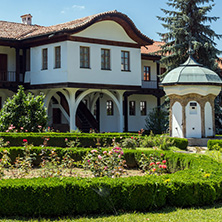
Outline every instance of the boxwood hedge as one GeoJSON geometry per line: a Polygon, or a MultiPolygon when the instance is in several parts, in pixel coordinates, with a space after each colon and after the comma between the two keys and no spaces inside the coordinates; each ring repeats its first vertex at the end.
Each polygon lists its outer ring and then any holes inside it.
{"type": "MultiPolygon", "coordinates": [[[[102,146],[110,146],[113,142],[114,137],[116,142],[120,142],[122,139],[130,137],[138,137],[138,134],[134,133],[0,133],[0,137],[1,137],[5,140],[3,141],[8,141],[10,142],[10,146],[22,146],[23,144],[23,139],[27,139],[29,143],[34,145],[35,146],[39,146],[43,144],[44,138],[49,138],[48,142],[48,146],[59,147],[66,147],[66,144],[65,139],[79,141],[79,146],[84,147],[97,147],[98,141],[101,147],[102,146]]],[[[173,146],[175,146],[179,148],[184,150],[186,149],[188,144],[188,140],[187,139],[179,138],[170,138],[171,141],[173,141],[173,146]]],[[[141,139],[143,138],[141,135],[141,139]]]]}
{"type": "MultiPolygon", "coordinates": [[[[27,216],[50,216],[73,215],[99,213],[112,213],[116,211],[145,211],[166,206],[185,207],[206,205],[222,200],[222,169],[221,164],[214,161],[209,157],[204,155],[177,153],[170,151],[144,151],[148,155],[152,152],[159,154],[163,154],[167,162],[167,167],[176,173],[159,176],[151,176],[120,178],[115,179],[109,178],[50,178],[16,179],[0,180],[0,215],[5,216],[12,216],[16,215],[27,216]]],[[[140,157],[142,151],[129,150],[125,150],[125,155],[131,158],[134,157],[135,161],[140,157]]]]}

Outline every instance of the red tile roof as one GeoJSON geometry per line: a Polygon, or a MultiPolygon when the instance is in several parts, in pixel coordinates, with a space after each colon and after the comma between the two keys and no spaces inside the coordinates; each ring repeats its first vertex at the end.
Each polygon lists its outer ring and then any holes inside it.
{"type": "Polygon", "coordinates": [[[142,46],[141,49],[141,53],[144,54],[153,54],[160,55],[160,53],[155,53],[160,50],[162,45],[166,44],[165,43],[160,41],[153,41],[155,42],[151,45],[145,46],[147,47],[142,46]]]}
{"type": "Polygon", "coordinates": [[[56,25],[46,27],[37,25],[29,25],[4,21],[0,21],[0,39],[20,40],[52,34],[60,32],[64,33],[64,32],[68,33],[72,32],[74,33],[86,28],[94,23],[99,21],[103,19],[108,19],[116,21],[119,19],[122,20],[122,25],[128,33],[129,29],[133,32],[132,36],[137,36],[138,41],[142,44],[152,44],[153,41],[138,30],[135,25],[129,17],[115,10],[116,11],[110,11],[89,16],[72,21],[56,25]]]}

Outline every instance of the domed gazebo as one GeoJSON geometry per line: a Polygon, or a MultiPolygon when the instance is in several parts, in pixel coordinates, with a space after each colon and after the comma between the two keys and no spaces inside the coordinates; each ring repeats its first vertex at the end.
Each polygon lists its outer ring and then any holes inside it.
{"type": "Polygon", "coordinates": [[[190,55],[187,61],[183,64],[169,72],[162,81],[162,85],[166,94],[170,99],[170,135],[174,137],[187,138],[196,138],[213,137],[215,134],[215,124],[214,101],[216,96],[220,93],[222,82],[220,78],[216,73],[200,64],[195,61],[191,55],[190,55]]]}

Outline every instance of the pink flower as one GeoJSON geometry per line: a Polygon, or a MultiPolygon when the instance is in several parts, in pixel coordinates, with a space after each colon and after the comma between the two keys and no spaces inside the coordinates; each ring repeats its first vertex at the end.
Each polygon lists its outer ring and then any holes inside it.
{"type": "Polygon", "coordinates": [[[98,152],[98,151],[94,149],[95,150],[91,150],[91,153],[98,152]]]}
{"type": "Polygon", "coordinates": [[[133,139],[133,137],[130,138],[133,139]]]}
{"type": "Polygon", "coordinates": [[[122,155],[125,153],[122,151],[119,153],[122,155]]]}
{"type": "Polygon", "coordinates": [[[156,171],[156,168],[151,169],[154,171],[156,171]]]}
{"type": "Polygon", "coordinates": [[[150,166],[155,165],[155,164],[156,163],[152,162],[151,161],[150,166]]]}
{"type": "Polygon", "coordinates": [[[15,131],[18,132],[18,130],[15,131]]]}
{"type": "Polygon", "coordinates": [[[162,165],[159,165],[159,168],[162,168],[162,165]]]}
{"type": "Polygon", "coordinates": [[[121,155],[118,155],[118,158],[121,158],[121,155]]]}
{"type": "Polygon", "coordinates": [[[65,142],[69,141],[67,140],[69,139],[65,138],[65,142]]]}
{"type": "Polygon", "coordinates": [[[166,163],[166,160],[163,160],[162,163],[166,163]]]}
{"type": "Polygon", "coordinates": [[[25,128],[21,127],[19,128],[22,130],[25,128]]]}
{"type": "Polygon", "coordinates": [[[38,125],[38,128],[42,128],[42,126],[40,125],[38,125]]]}
{"type": "Polygon", "coordinates": [[[23,139],[23,142],[26,143],[28,142],[27,139],[23,139]]]}
{"type": "Polygon", "coordinates": [[[105,165],[104,170],[107,170],[109,168],[106,166],[105,165]]]}
{"type": "Polygon", "coordinates": [[[101,154],[100,156],[99,154],[98,157],[101,161],[102,157],[101,154]]]}
{"type": "Polygon", "coordinates": [[[25,130],[25,132],[28,132],[28,130],[25,130]]]}
{"type": "Polygon", "coordinates": [[[90,162],[90,159],[87,161],[90,162]]]}
{"type": "Polygon", "coordinates": [[[9,132],[9,130],[6,130],[6,132],[9,132]]]}
{"type": "Polygon", "coordinates": [[[168,167],[166,165],[162,165],[162,168],[165,169],[168,167]]]}
{"type": "Polygon", "coordinates": [[[107,154],[107,151],[103,151],[103,154],[107,154]]]}
{"type": "Polygon", "coordinates": [[[161,162],[156,162],[157,165],[161,164],[159,163],[161,162]]]}
{"type": "Polygon", "coordinates": [[[113,154],[112,153],[112,151],[109,151],[109,155],[113,154]]]}

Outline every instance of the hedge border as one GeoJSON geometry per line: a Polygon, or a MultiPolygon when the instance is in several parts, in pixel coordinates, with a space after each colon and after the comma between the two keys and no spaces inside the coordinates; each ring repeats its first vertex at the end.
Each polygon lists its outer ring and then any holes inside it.
{"type": "MultiPolygon", "coordinates": [[[[73,215],[100,213],[112,213],[114,209],[122,211],[145,211],[160,208],[164,206],[186,207],[207,205],[222,200],[222,165],[214,161],[209,157],[204,155],[176,153],[169,151],[165,151],[164,154],[169,163],[180,167],[184,170],[171,174],[160,176],[149,176],[139,177],[119,178],[115,179],[109,178],[88,178],[84,179],[74,178],[48,178],[18,179],[0,180],[0,197],[1,201],[0,210],[0,215],[5,216],[50,216],[73,215]]],[[[140,155],[131,149],[130,153],[140,155]]]]}

